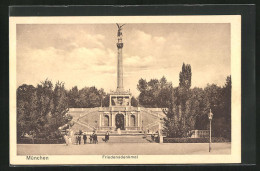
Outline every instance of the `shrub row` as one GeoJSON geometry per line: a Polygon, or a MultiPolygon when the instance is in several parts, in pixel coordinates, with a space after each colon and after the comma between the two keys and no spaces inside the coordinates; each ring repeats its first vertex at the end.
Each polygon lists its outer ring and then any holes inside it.
{"type": "Polygon", "coordinates": [[[38,138],[34,139],[26,138],[21,138],[17,140],[17,143],[20,144],[61,144],[65,143],[65,140],[63,138],[57,139],[48,139],[38,138]]]}
{"type": "MultiPolygon", "coordinates": [[[[165,137],[163,140],[164,143],[209,143],[209,138],[169,138],[165,137]]],[[[212,137],[212,143],[230,142],[231,141],[222,137],[212,137]]]]}

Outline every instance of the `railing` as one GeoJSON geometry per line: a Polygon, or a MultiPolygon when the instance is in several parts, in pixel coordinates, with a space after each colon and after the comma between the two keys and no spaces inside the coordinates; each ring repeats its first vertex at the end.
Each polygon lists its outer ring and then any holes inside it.
{"type": "Polygon", "coordinates": [[[95,130],[96,128],[92,126],[91,126],[88,124],[84,123],[80,121],[75,122],[77,123],[88,128],[92,130],[95,130]]]}
{"type": "Polygon", "coordinates": [[[77,120],[78,120],[86,116],[87,115],[89,115],[95,112],[99,112],[96,110],[91,110],[91,111],[77,118],[77,120]]]}
{"type": "Polygon", "coordinates": [[[163,114],[161,114],[157,112],[153,111],[149,109],[145,109],[147,108],[143,109],[145,108],[141,108],[141,113],[142,111],[148,113],[149,113],[149,114],[154,116],[155,117],[160,118],[164,117],[163,114]]]}
{"type": "Polygon", "coordinates": [[[191,138],[208,138],[209,136],[209,130],[192,130],[191,133],[191,135],[192,133],[191,138]]]}
{"type": "Polygon", "coordinates": [[[149,133],[151,130],[151,132],[155,132],[159,130],[159,129],[163,129],[161,128],[160,127],[160,123],[162,126],[162,123],[160,122],[155,122],[150,124],[149,124],[145,126],[145,128],[148,132],[149,129],[149,133]]]}

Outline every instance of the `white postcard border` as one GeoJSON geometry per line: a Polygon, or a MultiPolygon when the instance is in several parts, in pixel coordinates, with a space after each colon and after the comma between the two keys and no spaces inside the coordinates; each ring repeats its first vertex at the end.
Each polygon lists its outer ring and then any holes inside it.
{"type": "Polygon", "coordinates": [[[9,17],[9,35],[10,45],[9,50],[10,54],[9,61],[9,80],[10,88],[9,92],[10,104],[9,108],[10,110],[9,116],[10,130],[10,164],[15,165],[49,165],[51,164],[56,165],[67,164],[65,165],[74,164],[187,164],[232,163],[241,163],[241,15],[206,15],[204,16],[119,16],[104,16],[92,17],[88,16],[80,17],[9,17]],[[30,160],[26,160],[26,156],[17,155],[16,132],[16,24],[89,24],[91,23],[95,24],[100,23],[231,23],[231,61],[232,95],[232,106],[231,125],[232,129],[231,150],[231,155],[138,155],[138,159],[112,159],[114,160],[103,159],[101,155],[47,155],[50,160],[40,160],[34,161],[30,160]]]}

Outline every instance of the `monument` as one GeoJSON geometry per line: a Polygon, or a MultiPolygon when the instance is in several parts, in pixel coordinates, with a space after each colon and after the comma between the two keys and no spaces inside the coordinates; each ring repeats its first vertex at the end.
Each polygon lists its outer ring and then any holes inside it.
{"type": "Polygon", "coordinates": [[[118,31],[117,32],[117,41],[116,45],[117,49],[117,85],[116,90],[109,93],[109,107],[83,108],[70,108],[69,113],[73,118],[74,126],[71,128],[76,131],[80,130],[91,131],[96,130],[100,133],[104,132],[108,130],[113,132],[119,129],[124,131],[126,134],[131,133],[139,133],[145,130],[156,131],[160,129],[161,120],[164,116],[164,114],[160,108],[155,108],[133,107],[131,104],[131,100],[132,96],[129,90],[124,90],[123,77],[123,37],[122,30],[124,25],[117,24],[118,31]]]}
{"type": "Polygon", "coordinates": [[[126,91],[124,90],[123,81],[123,40],[122,27],[125,25],[121,25],[117,24],[118,29],[117,36],[118,40],[116,45],[117,47],[117,86],[116,91],[112,91],[110,94],[109,107],[105,108],[104,107],[100,108],[99,113],[100,111],[100,123],[99,128],[102,130],[113,130],[117,129],[126,130],[140,130],[141,128],[141,123],[140,108],[131,106],[131,95],[130,91],[126,91]]]}

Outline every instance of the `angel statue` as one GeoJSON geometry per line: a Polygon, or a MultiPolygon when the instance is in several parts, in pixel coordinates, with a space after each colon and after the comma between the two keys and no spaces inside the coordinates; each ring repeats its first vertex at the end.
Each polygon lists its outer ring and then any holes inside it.
{"type": "Polygon", "coordinates": [[[120,25],[116,23],[118,28],[118,31],[117,36],[120,37],[122,36],[122,31],[121,33],[122,27],[126,24],[124,24],[120,26],[120,25]]]}

